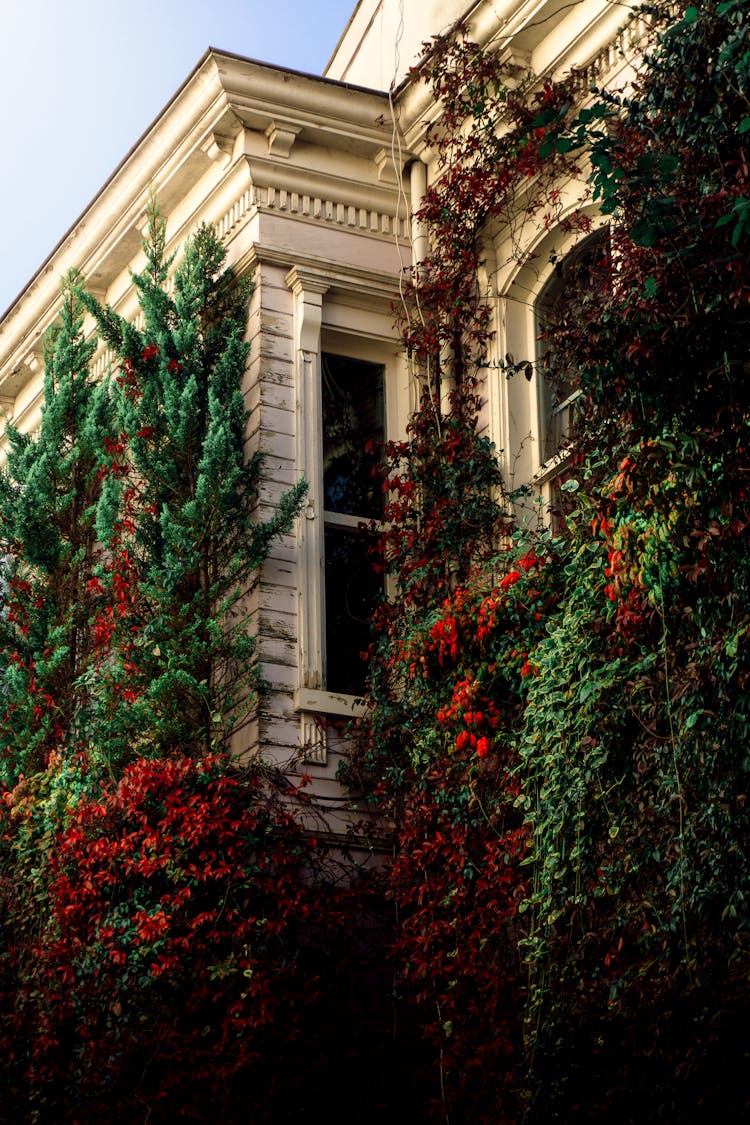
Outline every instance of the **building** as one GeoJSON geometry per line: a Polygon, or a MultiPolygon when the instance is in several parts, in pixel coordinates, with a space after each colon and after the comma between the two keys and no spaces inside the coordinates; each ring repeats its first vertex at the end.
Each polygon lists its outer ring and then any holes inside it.
{"type": "MultiPolygon", "coordinates": [[[[335,774],[345,743],[342,728],[359,707],[361,629],[370,585],[360,522],[377,514],[377,501],[362,486],[351,458],[352,434],[401,437],[417,394],[393,328],[392,302],[402,276],[426,249],[425,233],[412,217],[426,186],[437,173],[424,144],[425,119],[432,108],[430,91],[410,70],[426,39],[463,21],[470,37],[543,76],[579,70],[583,97],[591,79],[621,85],[628,80],[629,48],[638,38],[638,22],[620,32],[627,11],[601,0],[565,4],[560,0],[359,0],[323,77],[306,75],[211,48],[0,321],[0,405],[22,430],[35,430],[41,405],[43,335],[55,316],[61,276],[73,267],[82,271],[91,290],[127,318],[137,311],[129,274],[143,266],[141,245],[152,190],[167,222],[168,249],[175,251],[202,220],[215,225],[235,272],[256,277],[247,330],[253,348],[247,372],[248,450],[266,450],[263,500],[269,504],[301,475],[311,484],[296,535],[276,544],[251,604],[265,679],[271,687],[258,715],[234,737],[236,753],[304,758],[322,796],[340,800],[335,774]]],[[[575,247],[575,235],[560,229],[528,231],[524,266],[508,250],[509,232],[499,227],[485,231],[483,285],[493,318],[496,353],[535,360],[539,318],[555,295],[551,255],[561,260],[575,247]]],[[[545,504],[560,466],[560,434],[568,424],[571,402],[552,402],[537,364],[529,381],[495,378],[489,364],[481,423],[497,445],[509,484],[526,484],[545,504]]],[[[564,185],[563,211],[580,203],[576,185],[564,185]]],[[[103,373],[109,361],[103,349],[95,362],[103,373]]]]}

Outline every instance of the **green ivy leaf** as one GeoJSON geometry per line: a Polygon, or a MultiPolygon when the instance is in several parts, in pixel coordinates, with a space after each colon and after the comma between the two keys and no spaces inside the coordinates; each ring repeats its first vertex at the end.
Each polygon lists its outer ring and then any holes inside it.
{"type": "Polygon", "coordinates": [[[653,222],[647,219],[643,219],[635,223],[631,232],[631,236],[635,244],[644,247],[651,247],[655,246],[659,238],[659,229],[653,222]]]}

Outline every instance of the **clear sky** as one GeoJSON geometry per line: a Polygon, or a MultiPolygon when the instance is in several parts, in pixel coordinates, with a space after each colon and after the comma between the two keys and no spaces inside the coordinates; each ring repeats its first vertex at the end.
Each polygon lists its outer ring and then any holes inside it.
{"type": "Polygon", "coordinates": [[[8,307],[143,132],[149,126],[209,46],[315,74],[321,74],[355,6],[355,0],[0,0],[0,114],[2,146],[0,173],[0,313],[8,307]]]}

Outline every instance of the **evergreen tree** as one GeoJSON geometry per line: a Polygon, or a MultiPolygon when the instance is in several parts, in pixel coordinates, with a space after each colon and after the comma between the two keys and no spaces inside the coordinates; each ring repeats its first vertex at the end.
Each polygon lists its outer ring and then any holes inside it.
{"type": "MultiPolygon", "coordinates": [[[[4,685],[0,786],[0,1039],[4,1045],[0,1120],[130,1120],[151,1104],[170,1121],[209,1103],[228,1121],[252,1089],[260,1118],[271,1120],[290,1086],[277,1082],[273,1064],[294,1040],[308,1045],[329,1009],[321,983],[322,967],[341,973],[341,959],[319,955],[337,932],[351,934],[340,918],[348,897],[334,885],[339,872],[295,816],[295,786],[260,759],[242,766],[208,750],[223,747],[235,721],[255,701],[258,677],[244,600],[275,536],[289,530],[305,485],[287,492],[265,523],[258,518],[260,458],[245,462],[246,413],[242,391],[248,348],[244,338],[248,289],[223,269],[224,252],[211,230],[203,226],[188,244],[173,279],[165,252],[164,225],[154,210],[143,273],[133,279],[143,311],[137,327],[85,293],[80,279],[70,279],[59,324],[49,338],[42,431],[32,439],[10,427],[8,465],[0,484],[6,563],[5,610],[0,619],[4,685]],[[82,333],[87,308],[118,361],[110,379],[96,386],[88,371],[96,344],[82,333]]],[[[309,1087],[293,1066],[300,1090],[309,1087]]]]}
{"type": "Polygon", "coordinates": [[[249,284],[235,281],[223,267],[224,251],[211,229],[203,225],[187,244],[169,292],[164,223],[154,207],[145,249],[147,268],[133,278],[143,313],[143,329],[138,329],[82,291],[81,298],[95,317],[103,337],[121,360],[116,380],[117,438],[112,444],[97,520],[99,538],[110,550],[101,572],[102,595],[94,630],[102,655],[96,686],[95,728],[97,740],[111,763],[174,752],[201,754],[220,744],[256,698],[255,648],[242,604],[275,535],[288,531],[301,499],[302,484],[285,495],[267,523],[257,520],[260,456],[245,461],[245,410],[242,387],[249,346],[244,340],[249,284]]]}
{"type": "Polygon", "coordinates": [[[3,531],[6,576],[5,605],[0,624],[0,656],[3,666],[3,705],[0,717],[0,777],[11,785],[19,773],[28,774],[44,768],[52,750],[72,747],[79,734],[84,695],[80,680],[93,661],[87,592],[97,554],[95,519],[100,493],[104,443],[111,423],[109,384],[94,385],[88,367],[97,342],[83,335],[83,306],[75,291],[77,278],[69,277],[63,287],[64,297],[59,319],[45,340],[44,402],[40,429],[35,437],[23,434],[10,424],[6,430],[8,449],[5,468],[0,476],[0,519],[3,531]]]}

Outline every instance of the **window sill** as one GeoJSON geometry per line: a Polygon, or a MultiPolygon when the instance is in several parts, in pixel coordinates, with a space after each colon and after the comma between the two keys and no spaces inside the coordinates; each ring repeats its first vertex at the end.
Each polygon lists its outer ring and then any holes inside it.
{"type": "Polygon", "coordinates": [[[560,475],[571,461],[573,453],[575,452],[573,445],[559,451],[550,458],[539,467],[534,474],[532,480],[533,485],[539,487],[547,483],[556,476],[560,475]]]}
{"type": "Polygon", "coordinates": [[[336,693],[318,689],[298,688],[294,695],[294,711],[299,712],[338,716],[349,718],[359,717],[365,714],[366,708],[363,698],[353,695],[336,693]]]}

